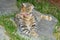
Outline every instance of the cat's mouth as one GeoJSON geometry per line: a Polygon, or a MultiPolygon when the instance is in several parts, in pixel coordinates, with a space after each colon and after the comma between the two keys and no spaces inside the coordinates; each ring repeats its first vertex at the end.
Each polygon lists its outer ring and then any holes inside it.
{"type": "Polygon", "coordinates": [[[26,16],[30,15],[28,14],[24,13],[26,14],[22,14],[20,15],[26,16]]]}

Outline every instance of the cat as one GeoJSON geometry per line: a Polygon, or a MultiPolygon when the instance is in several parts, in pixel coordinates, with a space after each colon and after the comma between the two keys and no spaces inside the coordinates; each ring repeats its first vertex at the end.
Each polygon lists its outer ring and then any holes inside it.
{"type": "Polygon", "coordinates": [[[16,14],[16,16],[15,16],[15,21],[18,21],[19,20],[20,22],[19,22],[20,24],[18,24],[21,27],[21,31],[26,34],[34,36],[34,35],[31,34],[35,33],[35,37],[38,34],[35,32],[32,33],[33,29],[35,29],[36,22],[34,17],[31,12],[32,12],[33,9],[35,7],[31,4],[30,3],[23,3],[21,7],[21,12],[19,14],[16,14]],[[19,19],[17,20],[17,19],[19,19]],[[21,25],[20,25],[21,24],[21,25]]]}

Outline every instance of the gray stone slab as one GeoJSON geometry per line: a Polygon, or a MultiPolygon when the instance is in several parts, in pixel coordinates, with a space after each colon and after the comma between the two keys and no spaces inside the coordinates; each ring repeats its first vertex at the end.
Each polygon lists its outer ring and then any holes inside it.
{"type": "MultiPolygon", "coordinates": [[[[53,31],[56,24],[59,21],[54,16],[51,15],[48,15],[48,14],[43,14],[35,10],[33,10],[32,13],[35,17],[36,18],[36,22],[37,22],[37,28],[36,28],[37,32],[40,35],[40,37],[43,36],[44,38],[48,38],[48,40],[56,40],[55,37],[53,36],[53,31]],[[39,16],[41,16],[41,15],[47,15],[47,16],[50,16],[52,19],[51,21],[45,20],[40,18],[39,16]],[[45,36],[45,37],[44,36],[45,36]]],[[[45,39],[44,39],[45,40],[45,39]]]]}
{"type": "MultiPolygon", "coordinates": [[[[58,20],[54,17],[52,15],[48,15],[49,16],[53,19],[51,21],[45,20],[44,19],[40,19],[40,17],[39,16],[43,15],[43,14],[40,13],[40,12],[34,10],[32,13],[35,16],[36,19],[36,22],[37,22],[37,28],[38,28],[38,30],[39,30],[44,33],[52,34],[53,33],[53,30],[58,20]]],[[[45,14],[44,15],[45,15],[45,14]]],[[[47,15],[47,14],[46,15],[47,15]]]]}
{"type": "Polygon", "coordinates": [[[0,15],[4,14],[2,15],[7,14],[12,12],[16,12],[18,9],[16,5],[16,0],[0,0],[0,15]]]}

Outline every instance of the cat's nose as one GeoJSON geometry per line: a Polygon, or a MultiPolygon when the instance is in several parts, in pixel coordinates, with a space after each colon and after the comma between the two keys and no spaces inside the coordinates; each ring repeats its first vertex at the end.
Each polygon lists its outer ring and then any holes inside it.
{"type": "Polygon", "coordinates": [[[29,31],[30,29],[32,28],[28,26],[29,27],[27,27],[29,31]]]}

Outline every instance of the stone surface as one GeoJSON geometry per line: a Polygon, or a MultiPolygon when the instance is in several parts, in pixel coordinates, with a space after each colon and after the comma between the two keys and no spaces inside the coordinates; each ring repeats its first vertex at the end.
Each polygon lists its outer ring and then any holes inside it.
{"type": "MultiPolygon", "coordinates": [[[[45,39],[50,40],[56,40],[54,36],[53,35],[53,30],[57,22],[57,19],[51,15],[48,15],[49,16],[53,19],[51,21],[45,20],[40,18],[41,15],[46,15],[48,14],[42,14],[39,12],[35,10],[32,11],[33,16],[35,16],[36,21],[37,25],[36,28],[37,26],[36,31],[38,34],[39,35],[38,40],[42,39],[40,40],[47,40],[45,39]]],[[[18,28],[17,33],[20,34],[21,32],[20,28],[18,28]]],[[[33,38],[34,40],[36,39],[34,38],[33,38]]],[[[24,35],[25,35],[25,34],[24,33],[24,35]]]]}
{"type": "Polygon", "coordinates": [[[4,14],[8,15],[8,13],[15,12],[18,10],[16,4],[16,0],[0,0],[0,15],[3,15],[1,14],[6,15],[4,14]]]}
{"type": "MultiPolygon", "coordinates": [[[[39,18],[40,15],[42,15],[44,14],[42,14],[37,11],[33,10],[32,14],[36,17],[37,21],[36,20],[37,24],[37,32],[40,36],[44,36],[48,38],[48,40],[55,40],[55,39],[53,35],[53,30],[57,22],[57,19],[51,15],[48,15],[48,16],[52,17],[52,20],[51,21],[45,20],[39,18]],[[40,19],[40,20],[39,21],[39,19],[40,19]]],[[[48,14],[46,14],[43,15],[47,15],[48,14]]]]}
{"type": "Polygon", "coordinates": [[[1,26],[0,27],[0,40],[9,40],[10,38],[4,33],[6,32],[4,28],[1,26]]]}

